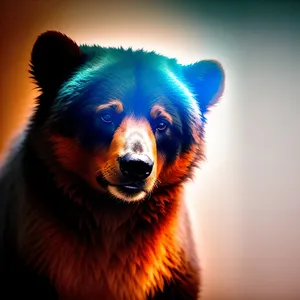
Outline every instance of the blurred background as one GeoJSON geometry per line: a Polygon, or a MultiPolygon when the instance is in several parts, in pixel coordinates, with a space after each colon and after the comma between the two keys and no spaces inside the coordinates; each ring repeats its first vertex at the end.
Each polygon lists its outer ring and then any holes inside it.
{"type": "Polygon", "coordinates": [[[103,45],[143,48],[178,58],[181,63],[188,63],[207,58],[217,59],[223,64],[227,75],[226,89],[222,102],[212,110],[208,118],[207,133],[207,157],[193,182],[188,185],[186,194],[191,212],[203,273],[203,300],[300,300],[300,194],[298,185],[300,174],[300,140],[299,136],[300,114],[300,102],[298,88],[300,81],[299,39],[300,5],[298,1],[175,1],[120,1],[8,0],[2,0],[0,7],[0,31],[1,35],[0,60],[0,154],[2,160],[10,142],[22,129],[30,114],[36,92],[28,74],[28,68],[31,48],[38,34],[50,29],[61,30],[79,43],[95,43],[103,45]]]}

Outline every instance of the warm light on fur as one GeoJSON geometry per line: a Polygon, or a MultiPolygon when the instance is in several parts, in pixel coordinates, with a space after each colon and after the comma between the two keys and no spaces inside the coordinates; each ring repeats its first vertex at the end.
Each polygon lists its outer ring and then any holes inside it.
{"type": "Polygon", "coordinates": [[[51,31],[39,36],[32,50],[31,73],[41,93],[37,100],[37,107],[19,148],[12,154],[13,160],[8,160],[0,182],[1,194],[9,204],[7,213],[8,222],[5,226],[4,267],[1,275],[5,275],[7,286],[13,282],[21,289],[28,298],[74,300],[93,300],[97,299],[120,300],[197,299],[200,293],[200,267],[194,243],[183,193],[185,184],[204,157],[204,136],[205,114],[221,95],[224,87],[224,71],[219,63],[207,60],[186,66],[180,65],[177,61],[153,52],[119,48],[104,48],[97,46],[78,45],[64,34],[51,31]]]}

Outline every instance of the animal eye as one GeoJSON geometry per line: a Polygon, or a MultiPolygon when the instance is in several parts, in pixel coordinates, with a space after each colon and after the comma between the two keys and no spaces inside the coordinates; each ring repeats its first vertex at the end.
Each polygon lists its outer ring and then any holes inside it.
{"type": "Polygon", "coordinates": [[[168,123],[167,125],[167,122],[163,121],[160,121],[157,125],[156,129],[160,131],[164,131],[167,127],[168,123]]]}
{"type": "Polygon", "coordinates": [[[101,118],[103,122],[107,123],[111,123],[112,121],[112,115],[108,113],[105,113],[101,115],[101,118]]]}

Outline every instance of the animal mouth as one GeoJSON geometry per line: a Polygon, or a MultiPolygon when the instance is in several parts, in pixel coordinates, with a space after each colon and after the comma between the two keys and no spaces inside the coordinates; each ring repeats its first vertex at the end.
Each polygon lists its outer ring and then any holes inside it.
{"type": "Polygon", "coordinates": [[[126,196],[134,196],[139,194],[144,191],[144,190],[134,186],[123,185],[125,186],[117,186],[116,188],[118,189],[119,193],[120,193],[126,196]]]}
{"type": "Polygon", "coordinates": [[[144,181],[128,182],[126,183],[114,184],[110,182],[102,176],[98,176],[97,178],[97,182],[103,187],[107,187],[106,188],[109,186],[115,187],[120,193],[127,195],[132,195],[137,194],[143,192],[148,193],[145,189],[144,187],[145,185],[144,181]]]}

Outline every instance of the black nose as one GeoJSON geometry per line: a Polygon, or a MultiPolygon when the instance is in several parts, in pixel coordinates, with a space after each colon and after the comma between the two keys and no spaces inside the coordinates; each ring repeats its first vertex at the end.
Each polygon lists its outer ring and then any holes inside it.
{"type": "Polygon", "coordinates": [[[149,176],[151,172],[153,167],[153,163],[151,159],[146,155],[140,154],[130,154],[130,153],[125,155],[119,159],[119,163],[121,171],[126,177],[128,177],[133,180],[140,180],[145,179],[149,176]]]}

